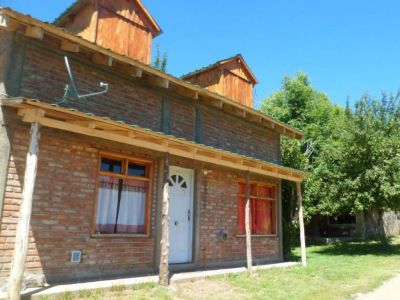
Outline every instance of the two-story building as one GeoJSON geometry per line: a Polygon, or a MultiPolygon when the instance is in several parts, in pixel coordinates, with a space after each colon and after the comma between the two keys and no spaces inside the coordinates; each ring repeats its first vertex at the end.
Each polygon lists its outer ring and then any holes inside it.
{"type": "Polygon", "coordinates": [[[152,40],[163,31],[139,0],[83,0],[75,3],[52,25],[6,8],[0,8],[0,95],[1,99],[0,158],[0,278],[7,278],[12,268],[42,276],[47,283],[71,281],[93,278],[154,273],[159,271],[165,249],[171,271],[236,265],[246,263],[246,246],[245,205],[249,199],[250,211],[251,251],[255,263],[282,261],[281,179],[301,182],[306,173],[280,166],[280,135],[301,139],[302,133],[253,108],[253,87],[258,81],[240,54],[179,78],[175,77],[150,66],[152,40]],[[67,71],[64,56],[69,58],[72,80],[67,71]],[[79,96],[99,92],[89,97],[79,96]]]}

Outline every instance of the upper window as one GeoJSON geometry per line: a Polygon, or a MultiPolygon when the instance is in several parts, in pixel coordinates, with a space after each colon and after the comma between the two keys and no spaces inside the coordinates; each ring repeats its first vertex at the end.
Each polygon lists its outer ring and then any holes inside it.
{"type": "Polygon", "coordinates": [[[98,181],[98,197],[95,232],[98,234],[146,234],[148,231],[149,216],[148,216],[150,201],[149,192],[151,167],[151,163],[146,161],[132,159],[127,157],[115,157],[102,155],[100,165],[98,181]]]}
{"type": "MultiPolygon", "coordinates": [[[[276,186],[274,185],[255,182],[250,182],[250,203],[251,225],[251,233],[255,235],[276,234],[276,186]]],[[[238,183],[238,234],[241,235],[245,234],[245,216],[246,194],[246,183],[242,181],[238,183]]]]}

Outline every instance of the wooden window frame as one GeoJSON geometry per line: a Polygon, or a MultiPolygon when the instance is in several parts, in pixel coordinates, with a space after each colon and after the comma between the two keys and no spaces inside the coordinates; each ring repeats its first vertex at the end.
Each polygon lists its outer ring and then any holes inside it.
{"type": "MultiPolygon", "coordinates": [[[[275,218],[274,222],[270,225],[273,226],[275,230],[275,233],[265,234],[251,234],[251,236],[256,238],[259,237],[278,237],[278,184],[269,183],[258,181],[250,181],[249,183],[250,185],[255,184],[257,188],[258,185],[270,187],[275,187],[275,198],[265,197],[251,196],[250,194],[250,199],[256,199],[268,201],[275,202],[275,218]]],[[[240,178],[237,183],[237,191],[236,195],[237,207],[237,211],[236,234],[237,237],[246,237],[246,234],[240,233],[239,226],[239,197],[243,197],[243,198],[247,199],[245,191],[244,195],[239,193],[239,183],[246,184],[246,179],[240,178]]]]}
{"type": "Polygon", "coordinates": [[[91,237],[98,238],[131,237],[129,238],[142,237],[150,237],[151,219],[151,201],[152,197],[153,175],[153,161],[126,155],[117,154],[108,152],[100,152],[98,156],[98,162],[96,172],[96,183],[95,202],[92,222],[91,237]],[[110,176],[122,179],[131,179],[149,183],[148,184],[148,191],[146,196],[146,200],[144,232],[143,234],[127,233],[114,233],[106,234],[96,233],[96,221],[98,204],[99,182],[100,176],[110,176]],[[122,172],[121,174],[109,172],[101,171],[101,164],[102,158],[105,158],[118,160],[122,160],[122,172]],[[146,176],[144,177],[127,175],[129,162],[137,163],[146,165],[146,176]]]}

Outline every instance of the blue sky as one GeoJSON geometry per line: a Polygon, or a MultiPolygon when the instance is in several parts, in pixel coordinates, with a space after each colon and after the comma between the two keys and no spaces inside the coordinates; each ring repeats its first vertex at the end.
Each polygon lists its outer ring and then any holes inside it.
{"type": "MultiPolygon", "coordinates": [[[[168,52],[168,72],[177,76],[241,52],[260,82],[256,89],[256,106],[259,106],[261,100],[280,87],[283,76],[287,75],[291,76],[300,70],[308,73],[314,86],[319,90],[325,92],[334,102],[344,105],[347,96],[352,103],[366,92],[378,98],[382,91],[395,92],[400,88],[400,0],[338,0],[332,1],[310,0],[204,0],[200,1],[176,0],[142,0],[165,32],[154,40],[154,45],[159,44],[162,52],[168,52]]],[[[0,0],[0,6],[7,6],[45,21],[51,21],[73,2],[72,0],[0,0]]]]}

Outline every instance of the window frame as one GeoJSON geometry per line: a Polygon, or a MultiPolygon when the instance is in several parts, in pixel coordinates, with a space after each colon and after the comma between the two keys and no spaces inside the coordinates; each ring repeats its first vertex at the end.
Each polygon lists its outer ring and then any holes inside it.
{"type": "Polygon", "coordinates": [[[139,237],[150,237],[151,217],[151,201],[152,197],[153,175],[153,161],[132,156],[112,153],[111,152],[99,152],[96,172],[95,202],[92,221],[91,237],[96,238],[130,237],[132,238],[139,237]],[[98,200],[99,186],[99,178],[102,176],[109,176],[121,179],[131,179],[149,183],[148,184],[148,190],[146,198],[144,233],[116,233],[104,234],[96,232],[96,221],[99,198],[98,200]],[[101,164],[102,158],[105,158],[122,161],[122,174],[110,172],[101,171],[101,164]],[[129,162],[146,165],[146,177],[128,175],[128,166],[129,162]]]}
{"type": "MultiPolygon", "coordinates": [[[[274,219],[271,225],[275,229],[275,233],[255,234],[251,233],[251,237],[278,237],[278,184],[272,183],[260,182],[262,181],[249,180],[250,187],[254,183],[256,186],[256,191],[259,185],[269,187],[275,187],[275,198],[254,196],[250,195],[250,199],[256,199],[274,202],[275,206],[274,213],[274,219]]],[[[237,237],[246,237],[246,234],[242,234],[240,231],[239,218],[239,197],[247,198],[246,193],[244,194],[239,193],[239,183],[246,184],[246,179],[239,178],[237,182],[237,191],[236,195],[237,211],[236,234],[237,237]]]]}

